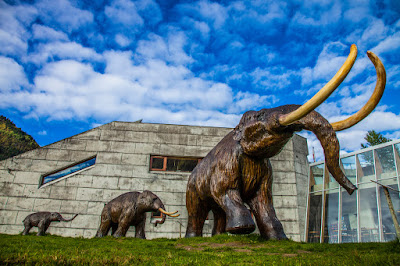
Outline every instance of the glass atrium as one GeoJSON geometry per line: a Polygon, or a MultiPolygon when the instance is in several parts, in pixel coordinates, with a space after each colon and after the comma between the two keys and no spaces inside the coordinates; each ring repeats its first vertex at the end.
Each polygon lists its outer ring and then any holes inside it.
{"type": "MultiPolygon", "coordinates": [[[[385,195],[381,186],[371,181],[372,180],[393,188],[399,191],[400,157],[400,139],[371,147],[355,152],[341,156],[340,161],[342,169],[346,175],[358,188],[351,196],[335,181],[326,168],[324,162],[310,163],[309,194],[307,208],[306,241],[310,242],[331,243],[372,242],[384,242],[396,239],[396,233],[385,195]]],[[[400,220],[400,193],[389,190],[398,222],[400,220]]]]}

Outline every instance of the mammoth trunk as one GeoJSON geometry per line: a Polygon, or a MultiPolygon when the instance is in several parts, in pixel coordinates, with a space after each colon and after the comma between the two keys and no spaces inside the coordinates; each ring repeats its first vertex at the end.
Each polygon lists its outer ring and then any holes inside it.
{"type": "Polygon", "coordinates": [[[157,226],[159,224],[163,224],[165,222],[166,218],[166,214],[165,214],[161,211],[160,210],[160,209],[165,210],[165,208],[163,204],[162,204],[160,208],[157,210],[161,212],[162,218],[162,219],[155,222],[154,226],[157,226]]]}
{"type": "Polygon", "coordinates": [[[74,216],[70,219],[66,219],[61,216],[60,222],[61,221],[68,222],[74,220],[78,215],[79,214],[75,214],[75,216],[74,216]]]}
{"type": "Polygon", "coordinates": [[[319,114],[313,111],[307,115],[298,122],[303,125],[304,129],[312,131],[317,137],[323,147],[326,165],[329,171],[334,178],[350,195],[357,189],[346,176],[345,176],[340,167],[339,160],[339,153],[340,149],[338,140],[335,132],[329,122],[319,114]]]}

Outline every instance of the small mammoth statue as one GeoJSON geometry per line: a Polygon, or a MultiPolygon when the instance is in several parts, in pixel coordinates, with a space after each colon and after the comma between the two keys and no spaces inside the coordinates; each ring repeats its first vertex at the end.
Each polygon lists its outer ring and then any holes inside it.
{"type": "Polygon", "coordinates": [[[213,148],[195,168],[189,177],[186,194],[186,204],[188,212],[188,221],[186,237],[201,236],[204,222],[210,209],[214,215],[213,235],[228,232],[235,234],[246,234],[255,231],[255,224],[251,216],[252,211],[261,235],[266,239],[286,239],[282,225],[277,217],[273,206],[272,187],[273,181],[272,168],[269,159],[280,152],[296,131],[309,130],[315,134],[323,147],[327,168],[338,183],[351,195],[357,188],[346,178],[340,167],[339,160],[339,143],[335,132],[351,127],[363,119],[374,109],[381,99],[386,84],[386,74],[383,65],[377,56],[368,51],[368,55],[375,67],[377,74],[377,80],[375,89],[370,99],[357,113],[344,120],[330,124],[325,118],[314,110],[319,105],[339,86],[349,72],[356,58],[357,52],[356,46],[352,45],[349,56],[337,73],[316,95],[303,105],[285,105],[273,108],[246,112],[242,117],[238,125],[213,148]],[[245,205],[249,206],[250,210],[245,205]]]}
{"type": "Polygon", "coordinates": [[[111,228],[112,230],[111,234],[115,237],[124,237],[126,234],[130,226],[135,226],[135,237],[145,239],[145,230],[146,212],[155,212],[159,211],[163,214],[161,221],[156,221],[155,225],[164,223],[167,215],[171,217],[178,217],[177,211],[175,212],[166,212],[164,205],[157,195],[147,190],[141,193],[139,192],[129,192],[121,195],[112,200],[104,206],[101,215],[101,223],[97,232],[96,237],[101,237],[106,236],[111,228]]]}
{"type": "Polygon", "coordinates": [[[70,219],[64,219],[60,213],[56,212],[37,212],[29,215],[23,220],[23,223],[25,228],[23,232],[22,231],[22,235],[27,235],[32,227],[38,227],[38,231],[37,235],[39,236],[43,236],[52,222],[55,221],[59,222],[60,221],[68,222],[73,220],[79,214],[75,214],[75,216],[70,219]]]}

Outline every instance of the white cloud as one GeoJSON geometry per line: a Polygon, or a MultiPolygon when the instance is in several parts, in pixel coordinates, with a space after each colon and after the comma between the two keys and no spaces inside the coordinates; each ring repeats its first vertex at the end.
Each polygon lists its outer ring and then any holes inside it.
{"type": "Polygon", "coordinates": [[[93,14],[88,11],[80,9],[72,5],[70,1],[64,0],[39,0],[35,5],[38,11],[38,14],[43,21],[48,25],[54,25],[62,29],[66,32],[70,33],[83,27],[93,22],[93,14]]]}
{"type": "Polygon", "coordinates": [[[363,21],[361,20],[367,19],[371,17],[369,6],[370,5],[366,5],[363,1],[363,3],[357,3],[357,5],[344,11],[343,17],[347,20],[357,23],[363,21]]]}
{"type": "Polygon", "coordinates": [[[32,27],[33,37],[35,40],[48,41],[68,41],[69,39],[67,34],[63,32],[55,30],[55,29],[45,26],[38,24],[34,24],[32,27]]]}
{"type": "MultiPolygon", "coordinates": [[[[28,82],[22,66],[18,64],[15,60],[6,57],[0,56],[0,93],[8,93],[13,92],[20,91],[22,86],[27,86],[28,82]]],[[[3,106],[8,99],[1,97],[2,98],[0,101],[3,106]]]]}
{"type": "Polygon", "coordinates": [[[244,112],[250,110],[255,110],[261,107],[272,107],[277,101],[276,97],[273,95],[267,95],[261,96],[258,94],[246,92],[240,92],[240,91],[234,96],[234,101],[228,110],[233,113],[244,112]]]}
{"type": "Polygon", "coordinates": [[[4,55],[11,56],[23,56],[26,54],[28,46],[26,41],[30,38],[31,34],[26,28],[25,24],[29,24],[35,18],[36,12],[34,8],[27,6],[22,5],[20,6],[11,6],[6,4],[5,2],[1,1],[0,4],[0,53],[4,55]]]}
{"type": "Polygon", "coordinates": [[[222,27],[227,19],[228,18],[228,14],[226,8],[221,5],[217,3],[214,3],[204,0],[197,2],[197,6],[196,8],[203,17],[207,20],[212,21],[213,28],[217,29],[222,27]]]}
{"type": "Polygon", "coordinates": [[[143,18],[139,14],[137,8],[134,2],[127,0],[114,0],[111,5],[105,7],[105,14],[113,24],[120,24],[124,26],[130,27],[139,28],[143,26],[144,22],[143,18]]]}
{"type": "Polygon", "coordinates": [[[84,47],[80,44],[73,42],[60,42],[53,42],[46,44],[40,44],[36,50],[28,57],[28,60],[36,64],[42,64],[49,60],[53,60],[53,58],[62,59],[70,59],[85,60],[98,61],[102,60],[102,56],[96,53],[92,48],[88,48],[84,47]]]}
{"type": "Polygon", "coordinates": [[[45,130],[43,130],[37,133],[37,134],[41,136],[46,136],[47,135],[47,131],[45,130]]]}
{"type": "Polygon", "coordinates": [[[364,43],[364,45],[368,44],[370,47],[370,43],[377,43],[377,42],[386,38],[388,31],[388,27],[386,27],[382,20],[378,19],[376,19],[365,29],[359,41],[360,43],[364,43]]]}
{"type": "Polygon", "coordinates": [[[184,48],[187,42],[187,36],[182,32],[173,30],[168,34],[166,39],[158,35],[152,34],[148,35],[148,40],[142,40],[138,42],[138,46],[136,51],[144,60],[148,60],[157,59],[170,62],[178,65],[187,64],[193,62],[192,58],[185,53],[184,48]]]}
{"type": "Polygon", "coordinates": [[[390,36],[388,36],[383,40],[375,47],[371,49],[377,55],[385,53],[392,53],[400,48],[400,32],[397,32],[390,36]]]}
{"type": "Polygon", "coordinates": [[[266,69],[256,68],[252,73],[248,74],[253,78],[253,85],[259,89],[264,90],[279,90],[287,88],[291,83],[291,79],[298,74],[297,73],[288,69],[281,67],[273,67],[269,68],[264,68],[266,69]]]}
{"type": "Polygon", "coordinates": [[[126,47],[130,45],[133,41],[133,40],[129,38],[122,34],[118,34],[115,36],[115,40],[117,44],[121,47],[126,47]]]}
{"type": "Polygon", "coordinates": [[[303,8],[302,8],[296,12],[292,19],[292,24],[298,24],[306,26],[328,26],[332,24],[338,23],[342,17],[342,5],[340,1],[304,1],[303,4],[303,8]],[[314,12],[310,12],[310,8],[314,10],[314,12]]]}

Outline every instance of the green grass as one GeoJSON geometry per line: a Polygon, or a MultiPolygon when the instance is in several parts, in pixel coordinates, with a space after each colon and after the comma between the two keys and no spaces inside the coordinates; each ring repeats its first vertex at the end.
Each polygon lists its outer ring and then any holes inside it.
{"type": "Polygon", "coordinates": [[[144,240],[132,238],[124,238],[116,239],[110,236],[100,239],[71,238],[47,235],[43,237],[32,235],[25,236],[19,235],[6,235],[0,234],[0,264],[52,264],[75,265],[79,264],[110,265],[133,265],[137,264],[154,265],[169,265],[174,264],[193,265],[241,265],[245,264],[268,265],[400,265],[400,242],[378,243],[332,244],[323,244],[301,243],[290,241],[265,241],[256,235],[240,236],[233,236],[223,235],[214,237],[182,239],[166,239],[144,240]]]}

